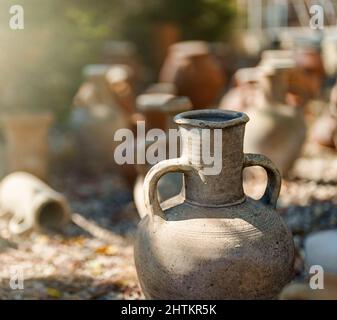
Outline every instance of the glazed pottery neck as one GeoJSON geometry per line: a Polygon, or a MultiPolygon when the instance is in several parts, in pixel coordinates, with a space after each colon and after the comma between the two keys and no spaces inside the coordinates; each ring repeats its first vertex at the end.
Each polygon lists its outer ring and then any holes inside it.
{"type": "Polygon", "coordinates": [[[242,202],[244,198],[242,182],[243,158],[244,158],[243,149],[244,127],[249,118],[244,114],[239,112],[214,110],[202,110],[181,113],[175,118],[180,130],[182,142],[182,158],[197,167],[201,176],[196,173],[190,174],[185,174],[184,178],[185,184],[185,197],[187,201],[209,206],[218,206],[229,205],[242,202]],[[204,155],[214,157],[214,161],[208,161],[204,155]],[[206,172],[205,168],[212,169],[206,172]]]}

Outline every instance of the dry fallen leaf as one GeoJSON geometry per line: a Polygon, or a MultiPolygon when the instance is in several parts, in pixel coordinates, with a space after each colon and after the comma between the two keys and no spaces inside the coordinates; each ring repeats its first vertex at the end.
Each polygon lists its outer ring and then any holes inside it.
{"type": "Polygon", "coordinates": [[[61,298],[61,294],[62,295],[60,291],[54,288],[47,288],[47,295],[50,297],[57,299],[61,298]]]}
{"type": "Polygon", "coordinates": [[[118,249],[114,246],[110,245],[108,246],[101,246],[95,249],[95,253],[100,254],[106,255],[110,256],[115,255],[118,253],[118,249]]]}

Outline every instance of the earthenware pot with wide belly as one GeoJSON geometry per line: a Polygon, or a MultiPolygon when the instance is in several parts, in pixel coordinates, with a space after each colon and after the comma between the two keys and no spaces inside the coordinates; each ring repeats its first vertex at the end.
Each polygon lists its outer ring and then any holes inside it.
{"type": "Polygon", "coordinates": [[[211,53],[209,46],[206,42],[200,41],[182,41],[171,46],[167,57],[164,63],[159,76],[161,82],[173,83],[177,89],[177,95],[189,97],[195,109],[199,109],[206,108],[214,104],[219,97],[221,91],[225,85],[225,80],[220,65],[211,53]]]}
{"type": "Polygon", "coordinates": [[[244,113],[219,110],[201,110],[181,113],[174,119],[179,126],[182,138],[182,153],[180,158],[162,161],[153,167],[147,174],[144,184],[144,192],[147,214],[139,224],[135,242],[135,260],[139,281],[146,298],[151,299],[274,299],[291,279],[293,270],[294,248],[291,233],[275,210],[281,183],[280,174],[271,161],[261,155],[243,153],[244,128],[248,118],[244,113]],[[245,167],[258,165],[264,167],[268,175],[268,183],[264,196],[259,200],[254,200],[244,195],[242,184],[242,172],[245,167]],[[157,182],[166,172],[184,172],[184,192],[160,205],[157,196],[157,182]],[[205,145],[215,146],[211,155],[221,158],[210,165],[201,156],[205,145]],[[205,129],[210,129],[209,134],[203,134],[205,129]],[[214,163],[221,163],[220,169],[214,163]]]}

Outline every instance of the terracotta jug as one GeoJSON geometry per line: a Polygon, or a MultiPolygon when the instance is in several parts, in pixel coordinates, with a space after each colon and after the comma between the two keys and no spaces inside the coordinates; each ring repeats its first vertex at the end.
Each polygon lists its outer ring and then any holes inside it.
{"type": "Polygon", "coordinates": [[[177,90],[177,95],[182,96],[186,96],[190,98],[194,108],[198,109],[202,108],[206,108],[215,103],[225,83],[221,68],[214,57],[211,55],[209,47],[207,43],[202,41],[188,41],[177,43],[171,46],[169,52],[167,59],[165,61],[160,74],[160,81],[163,82],[175,83],[177,90]]]}
{"type": "Polygon", "coordinates": [[[244,128],[248,118],[244,113],[219,110],[201,110],[181,113],[174,118],[179,126],[182,138],[182,154],[180,158],[162,161],[153,167],[147,174],[144,184],[144,193],[147,215],[139,224],[135,242],[135,260],[139,281],[147,299],[271,299],[276,297],[285,284],[290,281],[293,269],[294,247],[291,233],[275,210],[281,183],[280,174],[270,160],[261,155],[243,153],[244,128]],[[242,179],[242,172],[245,167],[260,165],[267,170],[268,183],[264,196],[259,200],[253,200],[243,194],[242,179]],[[160,205],[157,196],[157,181],[168,172],[184,172],[184,192],[160,205]],[[200,158],[201,148],[209,142],[221,147],[221,164],[220,173],[215,175],[205,174],[207,167],[200,158]],[[210,129],[210,139],[199,139],[203,129],[210,129]],[[215,129],[220,129],[221,142],[213,140],[215,129]]]}
{"type": "Polygon", "coordinates": [[[7,150],[7,172],[22,171],[28,172],[38,177],[43,180],[47,180],[49,167],[49,149],[48,134],[49,128],[53,120],[52,114],[47,113],[43,114],[17,114],[7,115],[3,117],[4,130],[7,150]]]}

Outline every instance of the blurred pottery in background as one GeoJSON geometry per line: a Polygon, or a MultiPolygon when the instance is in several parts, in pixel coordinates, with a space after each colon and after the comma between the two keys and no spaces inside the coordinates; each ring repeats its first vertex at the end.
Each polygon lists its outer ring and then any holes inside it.
{"type": "Polygon", "coordinates": [[[122,109],[128,116],[129,119],[135,111],[135,101],[134,90],[132,82],[133,74],[133,70],[126,65],[118,64],[120,65],[113,65],[107,70],[106,75],[106,79],[110,90],[115,96],[118,103],[122,109]]]}
{"type": "Polygon", "coordinates": [[[225,85],[225,81],[220,67],[217,61],[211,54],[208,44],[202,41],[187,41],[177,43],[171,46],[167,57],[160,73],[160,82],[167,82],[175,84],[177,91],[177,95],[182,96],[187,96],[191,100],[193,107],[197,109],[204,108],[208,108],[214,104],[219,97],[221,91],[225,85]]]}
{"type": "Polygon", "coordinates": [[[146,298],[151,299],[270,299],[275,298],[292,277],[294,250],[292,235],[275,209],[281,183],[280,175],[274,165],[262,155],[244,154],[242,150],[245,124],[249,119],[244,113],[216,110],[201,110],[181,113],[174,118],[179,126],[182,138],[182,153],[181,158],[166,160],[155,165],[147,174],[144,184],[144,192],[147,215],[139,224],[135,244],[135,260],[139,281],[146,298]],[[214,142],[214,129],[221,129],[222,145],[221,154],[222,160],[220,172],[214,175],[206,174],[207,167],[201,158],[200,151],[203,143],[200,137],[201,130],[207,128],[211,130],[211,146],[214,142]],[[242,185],[242,168],[256,165],[264,167],[268,174],[268,185],[262,200],[254,200],[244,195],[242,185]],[[167,201],[160,206],[157,195],[157,184],[160,178],[169,172],[184,172],[184,193],[167,201]]]}
{"type": "Polygon", "coordinates": [[[135,85],[141,80],[142,76],[142,66],[139,59],[136,46],[132,42],[124,41],[111,40],[106,42],[103,48],[103,63],[111,65],[119,64],[126,65],[133,71],[133,85],[135,85]]]}
{"type": "Polygon", "coordinates": [[[251,105],[247,112],[251,120],[247,125],[246,132],[246,136],[244,148],[245,152],[249,152],[260,153],[268,156],[276,165],[283,175],[286,175],[299,155],[306,136],[306,126],[304,118],[304,112],[302,108],[290,106],[286,104],[286,95],[289,89],[291,76],[295,65],[293,59],[286,56],[282,58],[276,57],[261,65],[264,70],[264,75],[260,80],[260,84],[264,94],[264,98],[260,104],[256,105],[251,105]]]}
{"type": "MultiPolygon", "coordinates": [[[[155,128],[156,123],[153,114],[160,116],[163,121],[157,121],[157,128],[164,130],[167,135],[169,131],[167,130],[177,128],[172,118],[178,113],[189,110],[193,107],[190,101],[187,97],[176,97],[172,95],[166,94],[153,93],[140,95],[137,100],[137,104],[138,110],[144,114],[145,123],[147,130],[155,128]]],[[[182,175],[179,173],[166,174],[158,183],[158,194],[160,201],[164,201],[180,193],[182,186],[182,175]]],[[[148,163],[144,164],[139,164],[136,166],[138,175],[134,188],[134,201],[141,218],[146,215],[146,211],[144,199],[144,191],[143,187],[145,175],[152,166],[148,163]]],[[[169,157],[169,136],[163,136],[156,141],[156,145],[166,149],[166,156],[169,157]]],[[[148,141],[144,140],[145,150],[146,150],[154,144],[154,141],[148,141]]],[[[177,151],[179,151],[180,145],[179,143],[177,146],[177,151]]]]}
{"type": "Polygon", "coordinates": [[[157,67],[160,68],[162,65],[168,52],[169,47],[180,40],[180,36],[181,36],[179,27],[176,24],[167,22],[166,23],[162,22],[163,23],[158,23],[153,26],[153,32],[154,58],[157,67]]]}
{"type": "Polygon", "coordinates": [[[149,93],[138,96],[136,104],[137,104],[137,111],[141,113],[144,117],[145,124],[147,130],[154,128],[158,128],[167,131],[171,128],[175,128],[176,126],[172,118],[178,113],[192,109],[192,105],[190,100],[186,97],[182,96],[176,96],[171,94],[159,93],[155,93],[147,94],[149,93]]]}
{"type": "Polygon", "coordinates": [[[239,111],[244,111],[252,105],[261,105],[263,98],[263,93],[259,86],[259,81],[262,74],[260,68],[256,67],[254,68],[244,68],[240,69],[234,74],[233,79],[234,87],[232,88],[225,94],[220,103],[220,109],[225,109],[239,111]]]}
{"type": "Polygon", "coordinates": [[[53,120],[53,115],[49,113],[43,114],[9,114],[3,117],[3,124],[6,143],[6,151],[7,157],[6,161],[7,165],[7,172],[22,171],[28,172],[38,177],[43,180],[47,180],[49,172],[49,149],[48,134],[50,126],[53,120]]]}
{"type": "Polygon", "coordinates": [[[173,83],[162,83],[158,82],[160,83],[155,83],[150,85],[145,91],[146,94],[159,93],[168,94],[177,95],[177,89],[173,83]]]}
{"type": "Polygon", "coordinates": [[[80,160],[79,163],[83,170],[97,172],[111,168],[114,164],[113,153],[117,143],[114,142],[113,135],[116,130],[129,127],[129,123],[128,114],[119,103],[115,94],[110,89],[106,76],[110,66],[108,65],[89,65],[83,70],[86,80],[79,89],[74,98],[74,109],[72,113],[71,126],[76,135],[77,153],[80,160]]]}
{"type": "Polygon", "coordinates": [[[70,208],[65,198],[60,194],[52,189],[36,177],[26,172],[17,172],[9,175],[2,180],[0,186],[0,211],[1,215],[10,215],[11,219],[9,225],[10,232],[14,234],[22,234],[31,230],[42,231],[61,230],[70,220],[70,208]]]}
{"type": "Polygon", "coordinates": [[[317,49],[311,48],[298,48],[295,52],[294,56],[298,70],[302,76],[300,78],[298,85],[302,87],[302,88],[306,88],[306,92],[308,96],[307,99],[314,99],[320,96],[323,81],[325,76],[325,72],[322,58],[320,53],[317,49]]]}
{"type": "Polygon", "coordinates": [[[324,111],[323,115],[317,120],[312,129],[311,134],[311,140],[323,146],[333,148],[337,148],[337,83],[332,90],[330,98],[330,102],[328,110],[324,111]]]}

